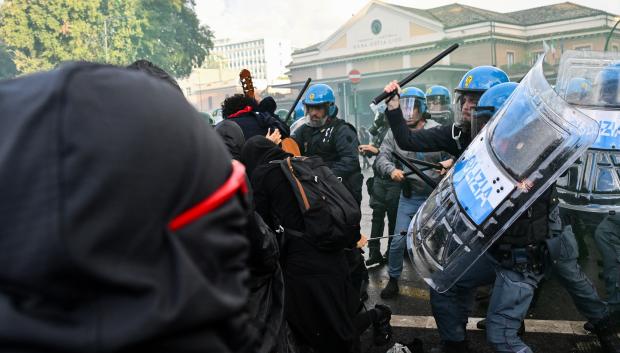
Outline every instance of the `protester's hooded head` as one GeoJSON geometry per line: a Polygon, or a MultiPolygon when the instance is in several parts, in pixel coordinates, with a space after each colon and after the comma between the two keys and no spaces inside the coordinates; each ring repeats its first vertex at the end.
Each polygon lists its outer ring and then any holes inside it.
{"type": "Polygon", "coordinates": [[[284,159],[292,155],[284,151],[277,145],[263,136],[254,136],[246,141],[241,154],[241,161],[246,167],[247,175],[251,178],[258,166],[268,163],[271,161],[284,159]]]}
{"type": "Polygon", "coordinates": [[[273,97],[269,96],[267,96],[260,101],[258,108],[259,111],[268,112],[266,113],[274,114],[277,107],[277,105],[273,97]]]}
{"type": "Polygon", "coordinates": [[[240,126],[236,123],[229,120],[224,120],[220,122],[215,126],[216,133],[217,132],[223,140],[229,151],[232,155],[235,160],[240,160],[241,155],[241,151],[245,142],[244,134],[240,126]]]}
{"type": "Polygon", "coordinates": [[[0,82],[0,224],[0,316],[5,324],[0,325],[0,344],[14,352],[61,350],[65,352],[117,352],[124,351],[171,352],[240,351],[247,342],[244,336],[244,319],[247,241],[243,234],[247,211],[242,189],[244,177],[242,168],[231,164],[230,155],[213,130],[172,86],[142,73],[109,66],[81,63],[65,65],[52,71],[0,82]],[[224,201],[213,208],[213,195],[224,201]]]}

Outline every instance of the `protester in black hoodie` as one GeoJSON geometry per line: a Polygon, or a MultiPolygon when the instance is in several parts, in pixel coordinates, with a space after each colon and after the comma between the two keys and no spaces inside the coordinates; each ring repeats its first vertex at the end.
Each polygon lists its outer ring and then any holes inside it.
{"type": "MultiPolygon", "coordinates": [[[[280,253],[277,236],[264,222],[260,215],[252,210],[246,230],[250,244],[250,252],[248,262],[250,272],[249,289],[250,287],[249,308],[252,326],[260,343],[256,348],[255,353],[272,353],[280,341],[284,339],[286,334],[283,324],[284,316],[284,288],[282,271],[279,262],[280,253]]],[[[241,129],[235,122],[224,120],[216,125],[215,130],[223,140],[234,159],[240,160],[241,153],[245,140],[241,129]]]]}
{"type": "Polygon", "coordinates": [[[241,155],[241,151],[245,143],[245,139],[242,130],[239,125],[229,120],[224,120],[220,122],[215,126],[215,131],[219,134],[234,159],[240,160],[241,155]]]}
{"type": "Polygon", "coordinates": [[[303,233],[305,228],[303,215],[298,207],[291,184],[283,173],[279,164],[270,162],[284,159],[291,156],[276,145],[262,136],[256,136],[247,141],[242,151],[241,160],[245,165],[252,184],[254,201],[257,211],[267,223],[274,229],[281,225],[285,230],[280,240],[281,248],[281,263],[284,274],[285,290],[285,313],[287,322],[298,342],[319,352],[359,352],[359,335],[375,322],[375,339],[382,344],[391,336],[389,321],[391,312],[387,307],[380,305],[368,311],[358,312],[360,306],[358,293],[353,287],[344,250],[326,252],[320,250],[305,237],[287,236],[286,228],[303,233]]]}
{"type": "Polygon", "coordinates": [[[246,97],[240,93],[226,98],[222,104],[222,113],[225,119],[235,122],[241,127],[246,140],[256,135],[266,136],[268,133],[278,129],[283,138],[289,137],[289,129],[287,125],[282,122],[272,110],[275,110],[275,102],[272,97],[267,97],[262,100],[260,104],[253,98],[246,97]]]}
{"type": "Polygon", "coordinates": [[[230,155],[212,130],[177,90],[170,85],[141,73],[113,67],[81,63],[0,83],[0,173],[0,234],[0,348],[12,352],[87,352],[234,352],[251,351],[254,343],[248,334],[246,309],[247,297],[247,239],[243,233],[247,217],[243,167],[231,165],[230,155]]]}

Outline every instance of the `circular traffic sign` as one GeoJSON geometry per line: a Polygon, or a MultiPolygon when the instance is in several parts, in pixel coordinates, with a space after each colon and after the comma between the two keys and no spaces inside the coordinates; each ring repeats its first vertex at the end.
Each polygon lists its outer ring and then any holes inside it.
{"type": "Polygon", "coordinates": [[[356,70],[357,69],[352,69],[349,73],[349,75],[348,76],[351,82],[351,83],[356,84],[360,82],[361,80],[361,75],[360,71],[356,70]]]}

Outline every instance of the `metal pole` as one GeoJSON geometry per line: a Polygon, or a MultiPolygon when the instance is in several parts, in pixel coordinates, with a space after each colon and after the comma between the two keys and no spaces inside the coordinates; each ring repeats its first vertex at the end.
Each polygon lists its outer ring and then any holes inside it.
{"type": "Polygon", "coordinates": [[[107,27],[107,23],[108,19],[106,17],[104,20],[104,48],[105,62],[108,63],[108,40],[107,27]]]}
{"type": "Polygon", "coordinates": [[[353,94],[353,105],[355,122],[355,126],[356,130],[359,130],[358,114],[357,103],[357,88],[356,86],[352,86],[353,94]]]}
{"type": "Polygon", "coordinates": [[[608,35],[606,41],[604,48],[604,51],[607,51],[608,49],[609,42],[614,31],[620,23],[620,18],[615,24],[608,35]]]}

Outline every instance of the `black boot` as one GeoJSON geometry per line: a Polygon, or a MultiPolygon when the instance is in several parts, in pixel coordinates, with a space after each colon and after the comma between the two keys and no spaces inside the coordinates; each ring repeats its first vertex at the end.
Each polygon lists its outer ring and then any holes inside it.
{"type": "Polygon", "coordinates": [[[380,297],[384,299],[388,299],[396,297],[399,293],[398,280],[395,278],[390,277],[389,281],[385,288],[381,291],[380,297]]]}
{"type": "Polygon", "coordinates": [[[382,265],[384,262],[384,260],[378,248],[371,248],[368,260],[365,261],[366,266],[382,265]]]}
{"type": "Polygon", "coordinates": [[[391,316],[392,313],[390,308],[387,306],[379,304],[376,304],[374,309],[378,318],[373,322],[373,338],[375,345],[385,345],[391,339],[392,335],[392,328],[390,324],[391,316]]]}
{"type": "Polygon", "coordinates": [[[443,344],[443,352],[446,353],[471,353],[468,346],[468,341],[444,341],[443,344]]]}
{"type": "Polygon", "coordinates": [[[594,332],[598,338],[603,352],[608,353],[620,353],[620,338],[618,334],[618,330],[616,326],[611,324],[611,319],[607,317],[593,324],[594,332]]]}

